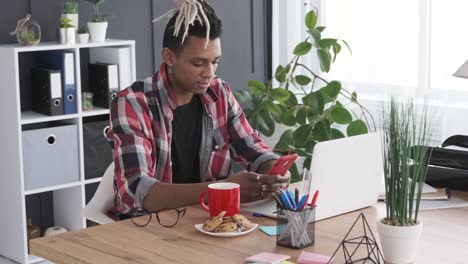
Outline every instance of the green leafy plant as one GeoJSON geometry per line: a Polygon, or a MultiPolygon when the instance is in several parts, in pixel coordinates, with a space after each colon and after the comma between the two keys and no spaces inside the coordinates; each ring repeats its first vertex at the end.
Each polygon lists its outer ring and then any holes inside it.
{"type": "Polygon", "coordinates": [[[85,0],[93,5],[94,13],[91,21],[94,22],[103,22],[107,21],[107,17],[104,15],[100,13],[99,6],[105,1],[103,0],[85,0]]]}
{"type": "Polygon", "coordinates": [[[67,18],[62,18],[58,21],[60,21],[59,27],[62,28],[71,28],[75,27],[71,24],[71,19],[67,18]]]}
{"type": "Polygon", "coordinates": [[[74,1],[66,1],[64,4],[63,9],[63,13],[66,14],[78,14],[78,2],[74,1]]]}
{"type": "Polygon", "coordinates": [[[87,27],[85,26],[81,27],[77,32],[79,34],[84,34],[89,33],[87,27]]]}
{"type": "Polygon", "coordinates": [[[427,173],[428,164],[431,154],[428,147],[430,138],[433,132],[433,123],[431,123],[427,107],[417,107],[412,101],[400,102],[392,98],[389,104],[381,112],[382,130],[383,160],[385,184],[386,202],[386,217],[383,221],[384,224],[400,226],[418,224],[418,218],[419,206],[423,184],[427,173]]]}
{"type": "Polygon", "coordinates": [[[31,30],[21,30],[18,37],[27,45],[32,45],[39,41],[39,39],[38,34],[31,30]]]}
{"type": "MultiPolygon", "coordinates": [[[[293,58],[285,65],[278,65],[273,78],[280,84],[273,88],[273,79],[264,83],[256,80],[252,80],[248,82],[249,91],[241,90],[235,92],[236,97],[245,110],[246,116],[256,129],[266,136],[270,136],[274,133],[277,123],[289,127],[281,136],[274,148],[277,152],[287,153],[294,152],[305,158],[303,166],[309,168],[313,149],[317,142],[341,138],[356,135],[368,133],[369,128],[375,129],[375,124],[372,116],[366,108],[358,102],[356,93],[344,89],[339,81],[327,81],[300,61],[302,58],[316,54],[322,72],[329,72],[332,64],[344,46],[351,51],[348,45],[344,40],[329,38],[321,38],[326,27],[317,25],[318,17],[316,12],[312,10],[305,16],[305,25],[309,37],[297,44],[293,52],[293,58]],[[291,90],[292,86],[296,87],[300,94],[294,94],[291,90]],[[299,68],[307,74],[297,73],[299,68]],[[319,88],[319,83],[325,84],[319,88]]],[[[299,173],[295,165],[291,169],[292,181],[298,181],[299,173]]]]}

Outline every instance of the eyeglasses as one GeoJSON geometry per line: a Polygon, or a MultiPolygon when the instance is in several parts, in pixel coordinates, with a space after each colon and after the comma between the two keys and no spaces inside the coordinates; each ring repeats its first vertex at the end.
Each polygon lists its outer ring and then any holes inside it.
{"type": "Polygon", "coordinates": [[[143,208],[133,208],[129,213],[132,221],[136,226],[143,227],[149,224],[152,218],[152,215],[155,214],[158,222],[161,226],[169,228],[175,226],[179,221],[180,217],[185,215],[186,211],[186,208],[179,209],[177,208],[166,208],[151,212],[143,208]],[[144,215],[150,215],[146,218],[137,218],[144,215]]]}

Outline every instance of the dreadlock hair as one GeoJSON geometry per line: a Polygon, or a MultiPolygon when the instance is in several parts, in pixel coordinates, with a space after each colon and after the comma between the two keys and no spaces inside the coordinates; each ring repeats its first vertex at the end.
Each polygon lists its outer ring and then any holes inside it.
{"type": "Polygon", "coordinates": [[[220,37],[222,32],[222,23],[212,7],[204,0],[181,0],[189,3],[186,5],[182,5],[177,9],[173,13],[171,18],[167,24],[165,29],[163,41],[163,48],[168,48],[177,54],[184,46],[184,40],[191,36],[206,38],[205,48],[209,41],[220,37]]]}

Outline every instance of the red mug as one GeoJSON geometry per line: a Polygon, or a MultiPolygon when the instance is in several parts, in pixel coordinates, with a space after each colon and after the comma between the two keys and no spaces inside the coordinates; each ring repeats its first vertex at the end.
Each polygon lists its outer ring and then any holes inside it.
{"type": "Polygon", "coordinates": [[[226,211],[225,217],[227,216],[231,216],[235,214],[239,214],[240,206],[240,185],[236,183],[224,182],[214,183],[208,185],[208,190],[203,192],[200,197],[200,203],[203,208],[210,213],[211,217],[217,216],[221,211],[226,211]],[[204,202],[206,193],[208,193],[208,207],[204,202]]]}

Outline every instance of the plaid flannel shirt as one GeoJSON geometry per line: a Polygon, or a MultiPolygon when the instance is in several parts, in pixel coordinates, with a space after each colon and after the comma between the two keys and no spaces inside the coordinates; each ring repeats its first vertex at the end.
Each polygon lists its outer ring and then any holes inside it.
{"type": "MultiPolygon", "coordinates": [[[[142,206],[144,198],[156,181],[172,183],[171,152],[172,128],[173,111],[176,107],[173,95],[169,86],[166,73],[166,64],[162,63],[157,73],[143,81],[138,81],[118,93],[111,106],[110,113],[111,129],[107,136],[114,148],[113,156],[115,171],[114,189],[116,193],[116,207],[110,210],[110,214],[126,213],[133,207],[142,206]]],[[[216,77],[211,82],[207,92],[200,96],[203,105],[202,122],[202,134],[199,153],[201,182],[211,181],[228,176],[232,174],[231,162],[232,158],[242,162],[248,170],[255,171],[266,161],[278,158],[251,127],[245,117],[228,84],[216,77]]]]}

